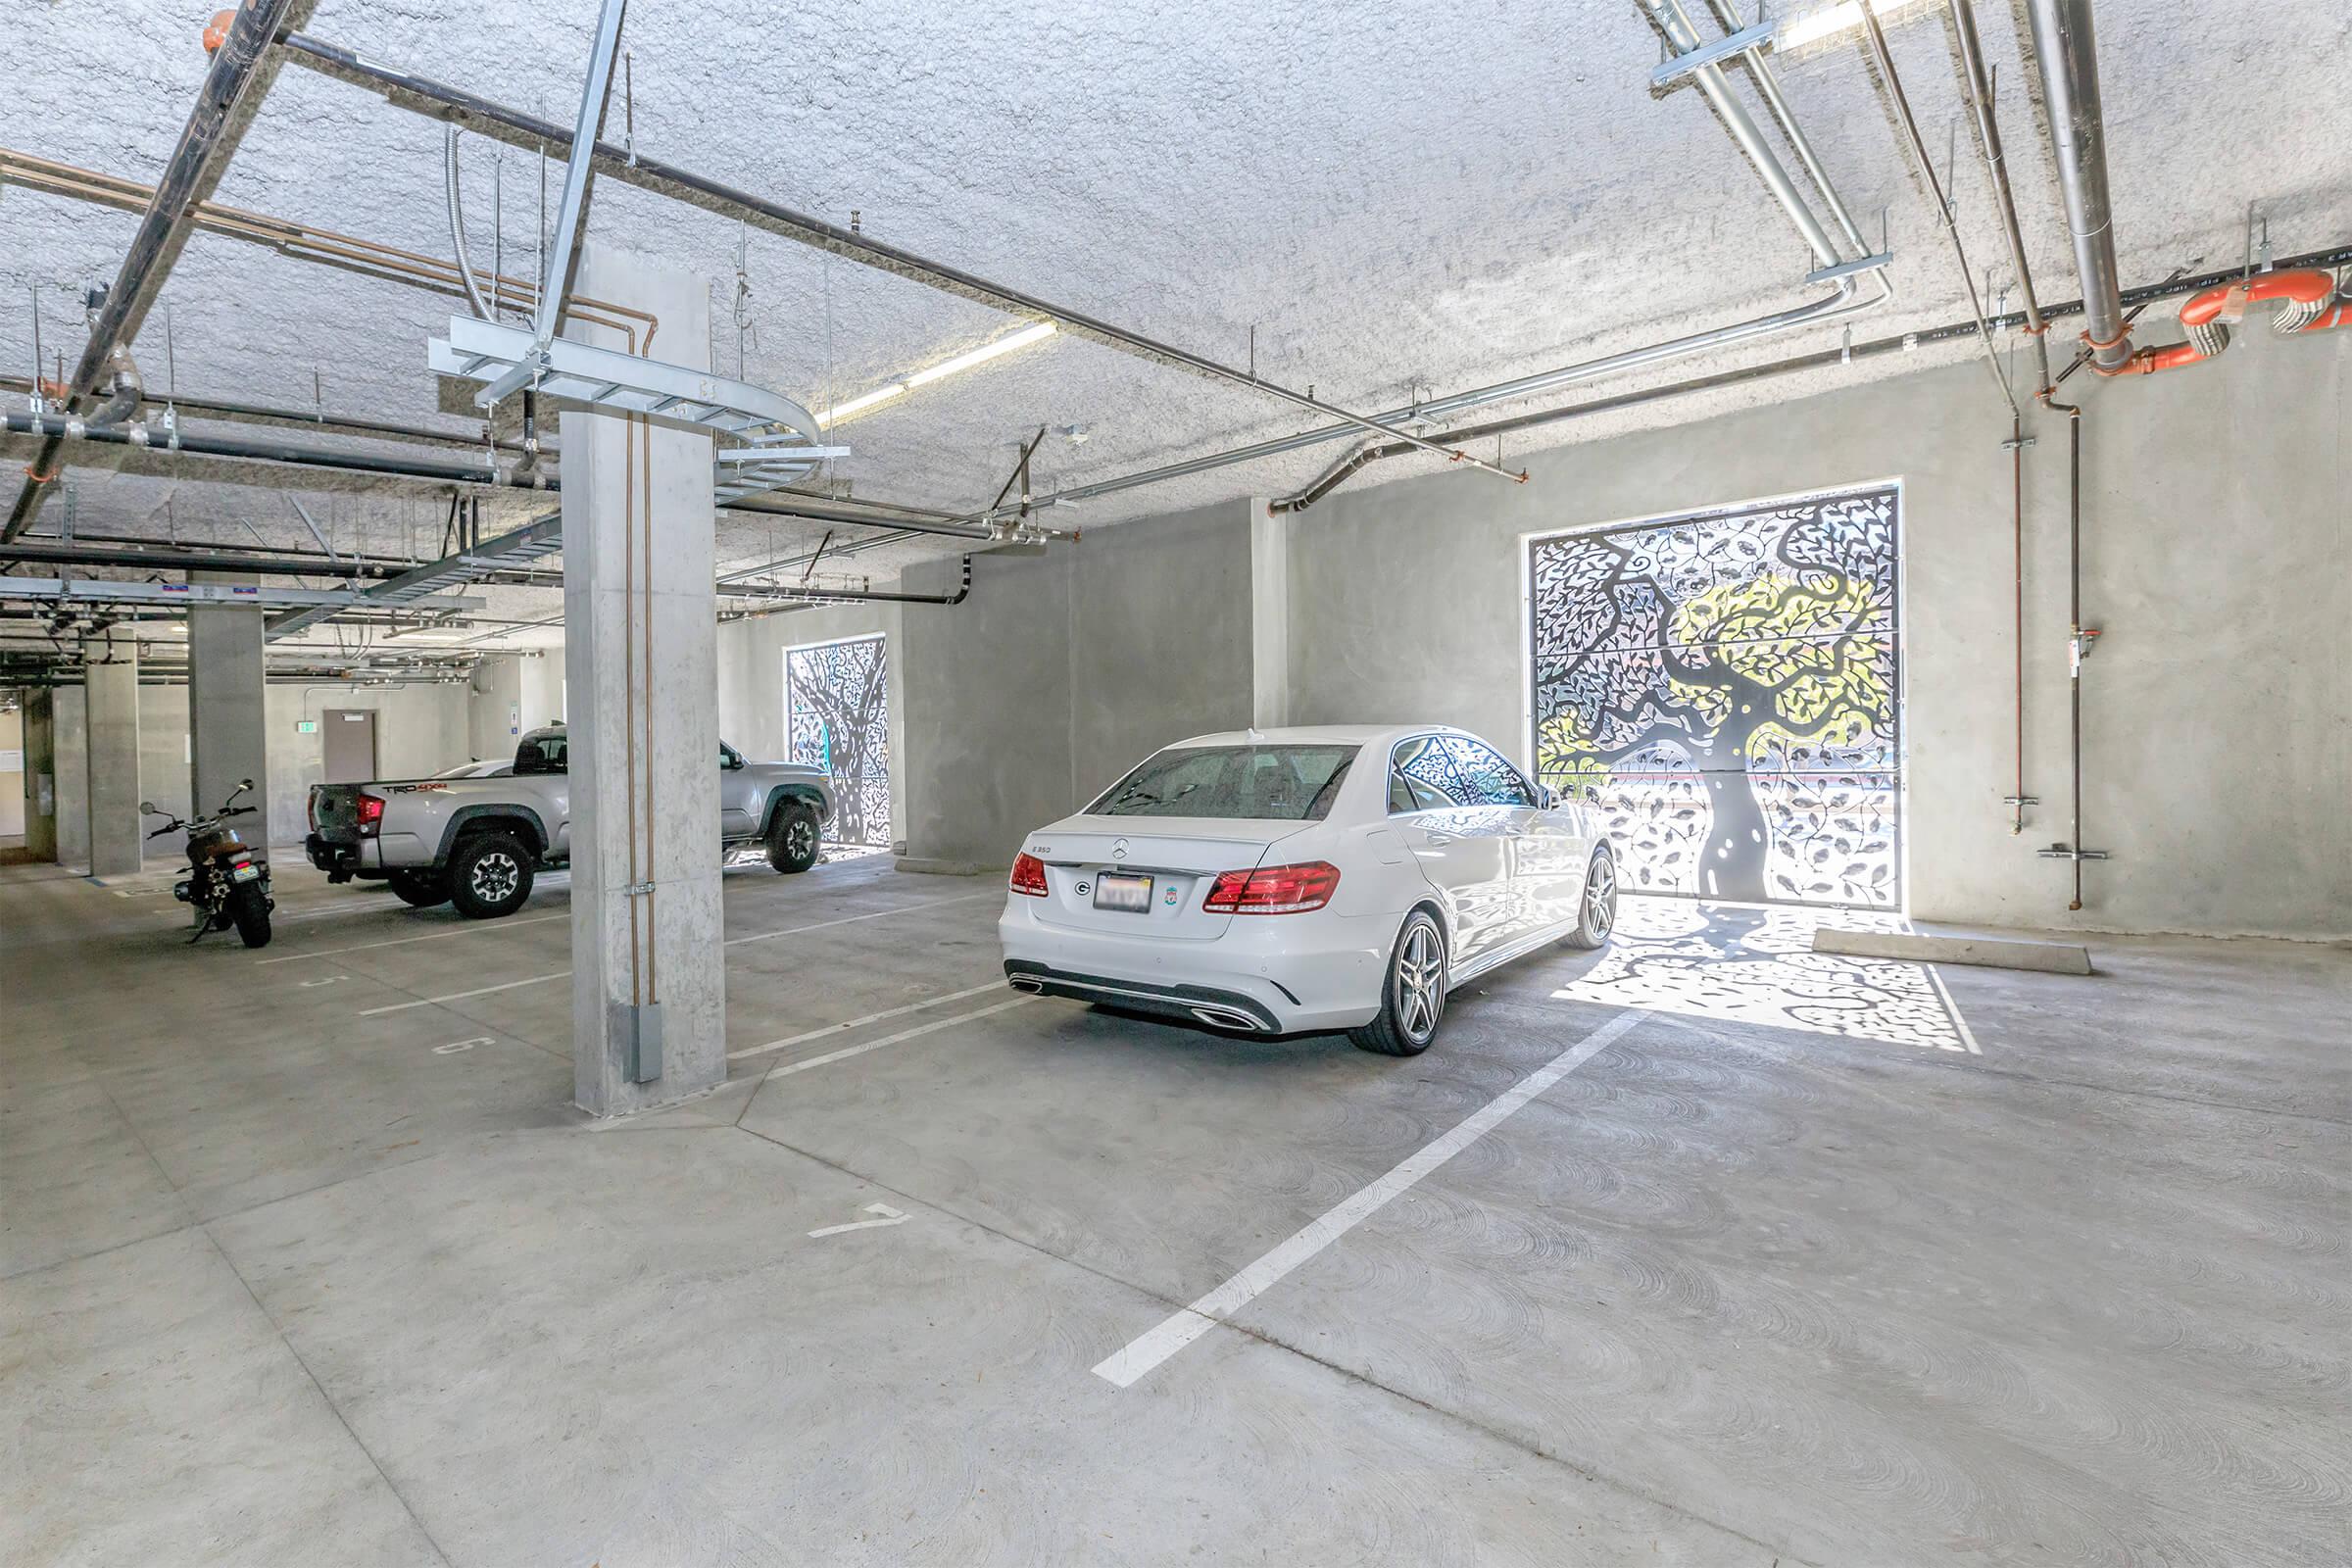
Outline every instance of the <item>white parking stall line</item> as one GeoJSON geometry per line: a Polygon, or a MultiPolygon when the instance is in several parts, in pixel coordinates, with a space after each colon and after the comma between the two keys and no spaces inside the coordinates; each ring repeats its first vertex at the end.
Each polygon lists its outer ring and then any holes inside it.
{"type": "Polygon", "coordinates": [[[1001,894],[993,892],[930,901],[811,923],[780,930],[724,939],[724,946],[733,946],[790,936],[815,930],[985,899],[1000,898],[1001,894]]]}
{"type": "Polygon", "coordinates": [[[1181,1309],[1093,1367],[1094,1374],[1123,1389],[1130,1386],[1290,1274],[1633,1028],[1645,1014],[1628,1009],[1600,1025],[1574,1046],[1531,1073],[1450,1130],[1281,1243],[1221,1285],[1181,1309]]]}
{"type": "MultiPolygon", "coordinates": [[[[993,893],[957,897],[809,923],[782,930],[724,940],[723,946],[779,938],[950,905],[998,896],[993,893]]],[[[522,979],[362,1010],[359,1016],[371,1017],[492,994],[569,977],[573,970],[567,968],[522,979]]]]}
{"type": "Polygon", "coordinates": [[[569,918],[569,911],[564,911],[517,919],[512,917],[490,922],[470,921],[461,927],[418,935],[328,949],[315,950],[257,959],[257,965],[299,961],[310,958],[472,935],[569,918]]]}
{"type": "Polygon", "coordinates": [[[1004,989],[1002,980],[887,1009],[759,1045],[727,1053],[730,1060],[768,1053],[877,1022],[918,1011],[947,1003],[1004,989]]]}
{"type": "Polygon", "coordinates": [[[1952,996],[1936,965],[1924,965],[1945,1011],[1953,1024],[1967,1054],[1982,1054],[1981,1049],[1970,1027],[1952,996]]]}
{"type": "Polygon", "coordinates": [[[970,1022],[1031,1004],[1039,999],[1031,997],[1017,997],[997,1004],[916,1026],[885,1037],[802,1060],[778,1065],[761,1075],[760,1082],[829,1064],[960,1024],[970,1022]]]}
{"type": "Polygon", "coordinates": [[[483,996],[565,978],[573,971],[566,969],[503,983],[366,1009],[358,1014],[362,1017],[370,1017],[483,996]]]}

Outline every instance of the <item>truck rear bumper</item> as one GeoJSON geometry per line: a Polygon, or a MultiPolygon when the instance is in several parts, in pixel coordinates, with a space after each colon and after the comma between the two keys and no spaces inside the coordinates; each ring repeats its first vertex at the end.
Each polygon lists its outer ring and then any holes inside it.
{"type": "Polygon", "coordinates": [[[327,873],[330,883],[339,884],[349,881],[362,870],[359,845],[329,842],[314,832],[305,839],[306,856],[316,867],[327,873]]]}

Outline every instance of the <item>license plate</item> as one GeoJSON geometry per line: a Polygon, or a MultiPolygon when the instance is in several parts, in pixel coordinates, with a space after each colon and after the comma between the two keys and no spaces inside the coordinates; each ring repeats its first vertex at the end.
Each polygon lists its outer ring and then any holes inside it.
{"type": "Polygon", "coordinates": [[[1105,873],[1098,877],[1093,905],[1098,908],[1133,912],[1149,912],[1151,906],[1153,879],[1148,875],[1105,873]]]}
{"type": "Polygon", "coordinates": [[[242,882],[258,879],[261,873],[258,867],[251,865],[234,866],[231,872],[232,880],[242,882]]]}

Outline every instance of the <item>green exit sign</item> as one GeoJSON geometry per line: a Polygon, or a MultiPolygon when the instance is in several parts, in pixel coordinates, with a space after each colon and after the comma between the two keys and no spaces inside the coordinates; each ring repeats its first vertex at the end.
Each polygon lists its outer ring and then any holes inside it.
{"type": "Polygon", "coordinates": [[[316,734],[318,728],[318,721],[310,719],[302,719],[297,721],[297,733],[302,734],[316,734]]]}

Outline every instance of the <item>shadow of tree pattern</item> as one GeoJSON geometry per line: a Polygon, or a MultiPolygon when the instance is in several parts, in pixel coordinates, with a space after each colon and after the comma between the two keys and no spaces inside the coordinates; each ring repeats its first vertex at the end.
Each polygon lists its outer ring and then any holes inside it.
{"type": "Polygon", "coordinates": [[[1592,792],[1634,890],[1750,902],[1790,902],[1890,908],[1898,906],[1897,491],[1884,486],[1529,542],[1536,762],[1542,781],[1565,792],[1592,792]]]}

